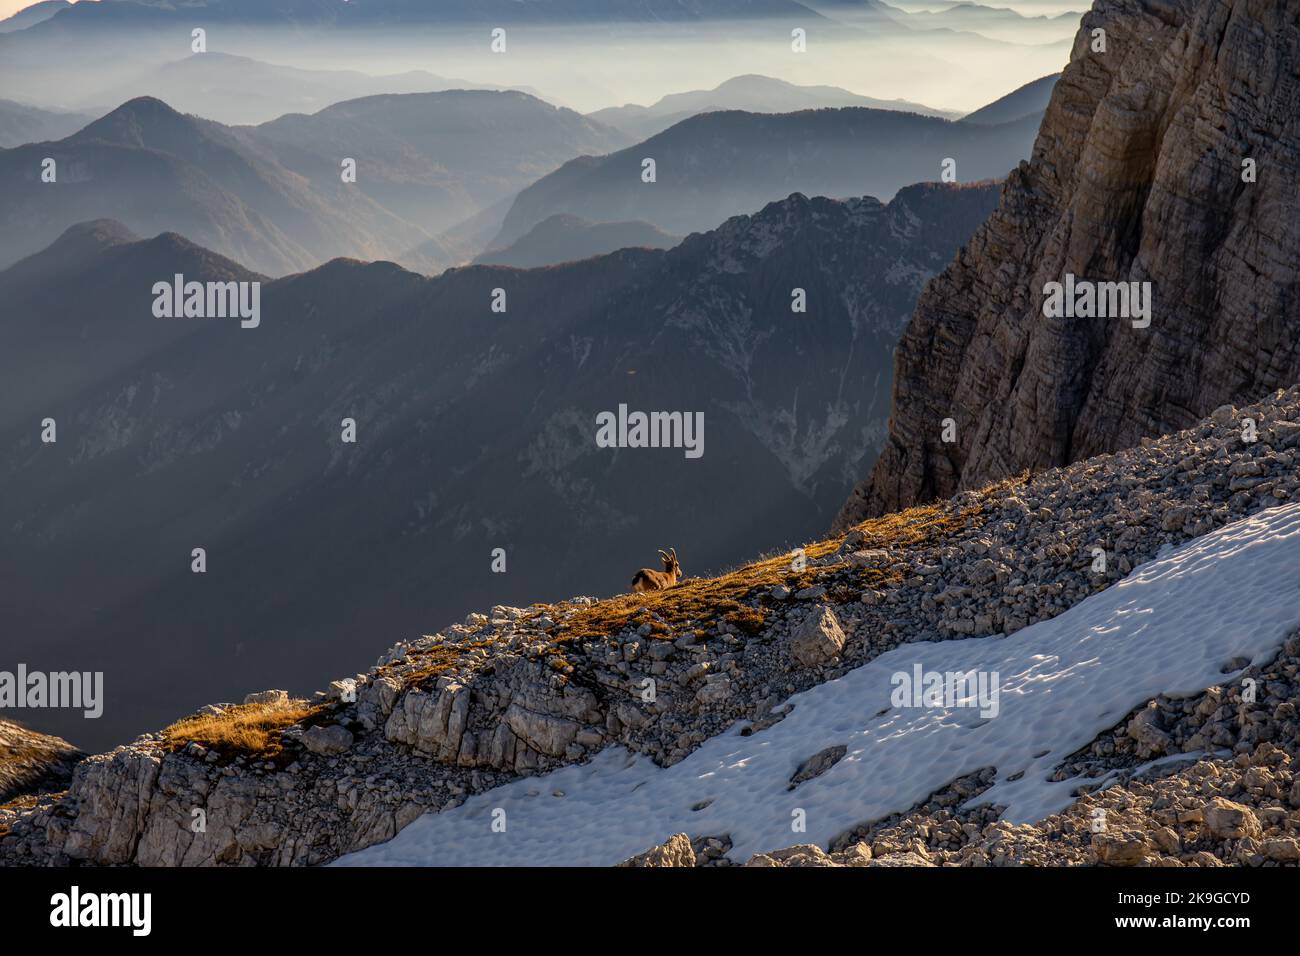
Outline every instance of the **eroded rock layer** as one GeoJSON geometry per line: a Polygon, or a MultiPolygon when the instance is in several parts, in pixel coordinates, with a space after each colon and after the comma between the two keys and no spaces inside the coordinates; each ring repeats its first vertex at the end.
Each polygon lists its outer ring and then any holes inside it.
{"type": "Polygon", "coordinates": [[[1131,446],[1142,438],[1184,428],[1219,405],[1248,401],[1300,380],[1300,0],[1104,0],[1084,17],[1069,65],[1056,87],[1032,155],[1008,179],[998,210],[923,295],[897,350],[890,437],[870,477],[858,486],[836,519],[836,527],[1031,469],[1055,466],[1131,446]],[[1145,329],[1126,318],[1051,318],[1044,316],[1044,286],[1069,274],[1083,280],[1151,283],[1151,322],[1145,329]],[[955,441],[944,442],[945,419],[955,426],[955,441]]]}

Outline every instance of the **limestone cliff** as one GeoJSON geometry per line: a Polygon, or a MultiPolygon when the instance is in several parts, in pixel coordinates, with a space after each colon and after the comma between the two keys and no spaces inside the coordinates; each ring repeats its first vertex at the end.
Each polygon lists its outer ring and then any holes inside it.
{"type": "Polygon", "coordinates": [[[897,351],[890,433],[879,462],[841,509],[835,527],[1029,469],[1057,466],[1183,428],[1221,404],[1251,400],[1300,377],[1300,0],[1100,0],[1082,21],[1069,65],[1056,87],[1030,159],[1010,175],[995,214],[923,294],[897,351]],[[1122,318],[1049,318],[1044,315],[1044,286],[1069,274],[1094,282],[1150,282],[1152,318],[1146,329],[1122,318]],[[956,425],[955,441],[943,442],[944,419],[956,425]]]}

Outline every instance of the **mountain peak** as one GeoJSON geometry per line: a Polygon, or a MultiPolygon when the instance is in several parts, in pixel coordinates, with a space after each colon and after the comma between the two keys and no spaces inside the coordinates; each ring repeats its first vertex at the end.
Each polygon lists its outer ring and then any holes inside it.
{"type": "Polygon", "coordinates": [[[78,246],[93,245],[99,249],[131,242],[139,241],[140,237],[117,219],[103,218],[73,224],[67,228],[47,251],[57,249],[65,250],[70,246],[78,246]]]}
{"type": "Polygon", "coordinates": [[[52,244],[14,264],[0,274],[25,281],[38,281],[47,277],[79,268],[97,255],[109,249],[139,241],[140,237],[116,219],[97,219],[77,223],[68,227],[52,244]]]}
{"type": "Polygon", "coordinates": [[[127,101],[98,120],[89,124],[71,138],[78,140],[98,139],[123,145],[146,146],[160,133],[181,133],[192,136],[195,122],[189,117],[175,110],[162,100],[151,96],[140,96],[127,101]]]}

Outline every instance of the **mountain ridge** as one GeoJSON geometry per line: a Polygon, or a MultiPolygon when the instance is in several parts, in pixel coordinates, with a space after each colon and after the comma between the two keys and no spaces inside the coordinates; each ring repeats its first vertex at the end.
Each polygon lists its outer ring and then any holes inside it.
{"type": "Polygon", "coordinates": [[[104,639],[79,651],[108,674],[113,717],[142,729],[146,713],[178,709],[196,675],[214,697],[248,666],[291,677],[353,652],[355,639],[380,627],[405,634],[490,596],[525,602],[584,582],[601,591],[625,587],[622,564],[640,565],[646,536],[670,535],[699,570],[823,524],[856,473],[870,463],[882,434],[890,348],[925,279],[942,268],[995,204],[998,185],[907,187],[889,206],[870,198],[836,201],[796,194],[663,250],[633,249],[537,270],[471,265],[428,279],[391,264],[335,260],[313,271],[261,282],[261,325],[250,331],[227,319],[155,319],[151,285],[182,271],[188,280],[258,280],[256,275],[163,238],[109,249],[72,284],[58,275],[24,293],[16,321],[0,328],[0,374],[24,389],[0,416],[0,459],[11,494],[0,500],[0,525],[19,529],[0,543],[0,568],[34,583],[9,609],[18,652],[33,657],[94,625],[104,639]],[[623,403],[632,409],[692,410],[707,415],[707,451],[696,461],[673,449],[602,449],[593,444],[595,414],[623,403]],[[220,600],[230,588],[273,640],[244,646],[220,600]],[[78,597],[39,614],[39,593],[54,581],[79,581],[78,597]],[[303,554],[330,554],[329,573],[354,582],[321,599],[319,573],[303,554]],[[34,416],[59,421],[59,444],[41,447],[28,425],[34,416]],[[497,547],[511,555],[507,576],[463,555],[497,547]],[[83,535],[116,542],[120,560],[104,565],[101,550],[73,544],[83,535]],[[208,577],[191,576],[186,558],[200,540],[211,557],[208,577]],[[740,468],[752,477],[720,504],[715,495],[740,468]],[[132,682],[173,670],[161,686],[131,693],[132,682]],[[340,442],[342,419],[357,421],[358,443],[340,442]],[[48,356],[58,356],[57,373],[28,381],[48,356]],[[870,394],[840,388],[840,381],[876,383],[870,394]],[[149,654],[149,669],[127,667],[132,653],[149,654]],[[491,310],[497,288],[505,291],[506,312],[491,310]],[[673,502],[642,513],[633,501],[673,502]],[[795,311],[795,288],[803,289],[806,311],[795,311]],[[144,537],[127,533],[142,521],[152,530],[144,537]]]}
{"type": "Polygon", "coordinates": [[[478,208],[478,201],[490,204],[585,148],[598,148],[622,139],[612,131],[518,91],[449,91],[367,97],[334,105],[311,116],[292,114],[256,127],[232,127],[174,110],[157,97],[134,98],[60,141],[0,150],[0,163],[15,194],[4,221],[33,221],[34,228],[6,230],[0,242],[0,264],[6,264],[51,242],[66,226],[86,218],[119,218],[138,232],[178,231],[269,274],[290,274],[343,254],[372,259],[397,258],[478,208]],[[532,127],[540,127],[534,157],[523,165],[503,143],[532,127]],[[449,124],[461,130],[479,129],[481,136],[465,136],[455,151],[437,146],[439,130],[449,124]],[[349,156],[359,162],[356,183],[342,182],[340,162],[349,156]],[[40,181],[45,158],[56,160],[57,181],[40,181]],[[466,116],[467,110],[481,117],[476,127],[466,116]]]}
{"type": "Polygon", "coordinates": [[[958,157],[957,175],[961,183],[1001,177],[1026,151],[1038,123],[1033,116],[1003,127],[969,126],[903,112],[840,107],[771,115],[732,110],[689,117],[644,142],[601,157],[580,156],[519,192],[491,246],[508,245],[541,220],[561,212],[596,221],[645,220],[674,235],[708,229],[725,218],[769,201],[771,193],[801,192],[832,197],[868,194],[887,198],[931,169],[937,180],[945,158],[958,157]],[[646,158],[655,160],[655,182],[642,180],[646,158]],[[733,172],[743,164],[752,174],[743,179],[733,172]]]}

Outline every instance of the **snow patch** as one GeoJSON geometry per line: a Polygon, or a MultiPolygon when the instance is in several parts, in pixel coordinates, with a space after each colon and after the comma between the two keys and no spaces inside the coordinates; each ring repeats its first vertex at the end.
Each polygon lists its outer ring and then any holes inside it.
{"type": "Polygon", "coordinates": [[[990,765],[998,769],[995,785],[976,799],[1006,805],[1005,820],[1036,821],[1068,806],[1079,778],[1053,783],[1048,778],[1063,759],[1121,720],[1131,709],[1160,694],[1190,695],[1233,677],[1223,669],[1235,657],[1261,665],[1273,656],[1300,619],[1300,504],[1289,504],[1257,514],[1187,543],[1134,570],[1129,577],[1061,614],[1008,636],[905,644],[833,681],[792,696],[793,713],[764,732],[742,737],[740,725],[706,744],[667,770],[622,748],[607,748],[589,763],[518,781],[472,797],[455,810],[422,816],[389,842],[343,857],[338,865],[612,865],[681,831],[693,836],[731,834],[734,859],[799,843],[828,841],[853,826],[907,810],[956,778],[990,765]],[[998,716],[985,719],[972,707],[893,708],[891,677],[917,664],[927,671],[996,671],[1001,681],[998,716]],[[847,755],[822,775],[787,791],[790,778],[807,757],[835,744],[847,745],[847,755]],[[791,831],[796,810],[806,813],[807,833],[791,831]],[[505,810],[506,832],[493,832],[496,810],[505,810]]]}

